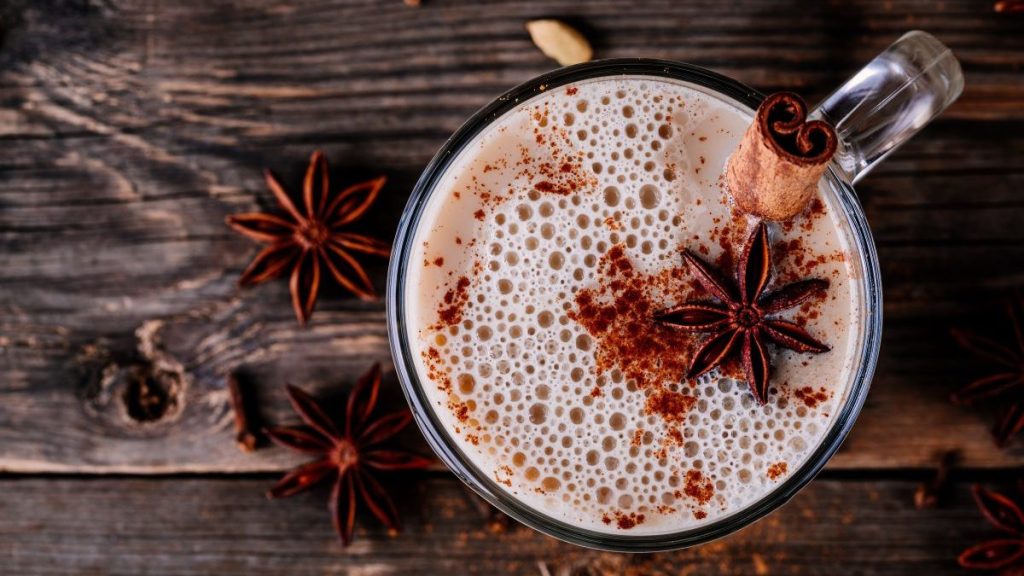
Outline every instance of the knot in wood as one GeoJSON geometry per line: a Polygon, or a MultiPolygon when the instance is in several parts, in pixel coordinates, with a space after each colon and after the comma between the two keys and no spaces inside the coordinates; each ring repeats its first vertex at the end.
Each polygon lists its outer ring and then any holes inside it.
{"type": "Polygon", "coordinates": [[[169,372],[153,369],[152,365],[140,364],[125,369],[125,383],[122,396],[127,415],[133,420],[140,423],[149,423],[156,422],[175,412],[179,404],[178,395],[181,388],[180,376],[169,372]]]}

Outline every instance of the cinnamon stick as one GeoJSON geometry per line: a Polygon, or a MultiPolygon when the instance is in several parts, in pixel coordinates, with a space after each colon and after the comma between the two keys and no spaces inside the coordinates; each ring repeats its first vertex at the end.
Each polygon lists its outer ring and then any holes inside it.
{"type": "Polygon", "coordinates": [[[819,180],[836,150],[838,141],[833,127],[821,120],[806,121],[806,105],[800,96],[790,92],[780,92],[771,95],[763,101],[736,151],[729,160],[726,170],[726,182],[733,199],[742,210],[769,220],[787,220],[802,212],[814,194],[819,180]]]}

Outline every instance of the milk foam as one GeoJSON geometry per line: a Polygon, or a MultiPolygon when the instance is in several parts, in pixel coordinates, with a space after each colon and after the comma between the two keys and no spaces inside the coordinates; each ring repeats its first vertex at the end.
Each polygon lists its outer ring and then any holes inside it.
{"type": "MultiPolygon", "coordinates": [[[[818,445],[843,402],[860,337],[859,294],[847,266],[849,246],[829,192],[821,188],[819,210],[784,227],[772,226],[777,284],[810,275],[831,280],[827,300],[795,312],[810,332],[833,349],[817,356],[773,349],[772,391],[766,406],[758,406],[744,383],[715,371],[694,382],[656,372],[638,380],[628,367],[609,361],[609,343],[577,322],[577,295],[590,290],[598,300],[609,298],[608,257],[617,246],[639,276],[671,280],[650,286],[645,296],[668,308],[686,296],[680,249],[702,250],[711,262],[724,253],[739,254],[750,224],[734,214],[719,181],[725,163],[750,121],[750,114],[690,85],[652,77],[626,76],[588,81],[546,92],[524,103],[488,127],[452,163],[426,207],[416,233],[407,274],[407,324],[421,384],[443,424],[473,464],[521,502],[559,520],[594,531],[652,535],[692,528],[738,511],[767,494],[798,469],[818,445]],[[648,402],[657,393],[688,401],[675,418],[650,411],[648,402]]],[[[689,350],[679,349],[677,361],[688,361],[689,350]]]]}

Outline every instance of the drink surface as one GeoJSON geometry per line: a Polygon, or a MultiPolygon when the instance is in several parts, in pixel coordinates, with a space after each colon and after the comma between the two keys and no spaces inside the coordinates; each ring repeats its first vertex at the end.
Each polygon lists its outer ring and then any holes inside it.
{"type": "Polygon", "coordinates": [[[705,336],[654,323],[651,315],[684,301],[707,298],[682,262],[681,250],[692,249],[730,278],[755,221],[735,211],[721,182],[722,168],[751,120],[751,113],[685,83],[654,77],[620,76],[590,80],[548,91],[524,103],[486,127],[453,161],[430,198],[415,232],[406,277],[406,324],[420,383],[445,429],[472,463],[510,495],[543,514],[581,528],[610,533],[655,534],[690,529],[739,511],[766,495],[803,465],[830,427],[845,398],[860,341],[860,300],[841,216],[824,184],[807,211],[789,223],[771,225],[774,276],[769,288],[810,277],[830,280],[826,294],[784,314],[832,348],[814,356],[771,347],[773,370],[768,404],[758,406],[734,363],[693,380],[684,378],[692,353],[705,336]]]}

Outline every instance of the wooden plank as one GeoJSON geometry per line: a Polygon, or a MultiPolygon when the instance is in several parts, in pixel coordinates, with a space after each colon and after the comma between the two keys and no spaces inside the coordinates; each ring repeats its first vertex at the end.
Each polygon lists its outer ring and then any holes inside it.
{"type": "Polygon", "coordinates": [[[495,527],[456,480],[446,477],[407,481],[398,504],[405,524],[404,534],[390,539],[369,514],[360,515],[353,544],[346,551],[336,542],[324,504],[325,494],[300,495],[289,501],[266,502],[262,494],[272,479],[9,479],[0,481],[0,563],[6,573],[24,575],[102,574],[112,576],[216,574],[257,576],[263,574],[499,574],[540,576],[539,562],[553,574],[958,574],[955,557],[963,547],[996,535],[977,512],[964,484],[955,486],[947,505],[934,510],[916,510],[912,503],[915,481],[816,481],[773,515],[731,536],[695,549],[648,555],[598,553],[559,542],[513,522],[495,527]]]}
{"type": "MultiPolygon", "coordinates": [[[[279,387],[287,381],[322,390],[341,388],[373,361],[388,359],[382,307],[326,294],[309,330],[294,325],[283,282],[239,292],[233,282],[255,249],[223,226],[224,215],[272,205],[258,172],[269,165],[295,183],[313,146],[323,146],[332,160],[335,182],[386,172],[392,179],[366,225],[389,236],[421,167],[467,115],[502,91],[552,66],[531,45],[521,26],[531,16],[571,13],[592,37],[600,56],[658,56],[704,64],[766,89],[788,87],[819,97],[908,27],[931,29],[957,49],[969,78],[961,103],[867,179],[859,190],[877,237],[885,277],[887,328],[878,378],[861,422],[833,467],[930,467],[939,451],[955,447],[972,468],[1024,465],[1024,451],[996,452],[987,437],[988,415],[948,406],[946,394],[970,377],[972,368],[946,337],[947,327],[968,319],[1004,288],[1023,283],[1024,242],[1021,164],[1024,45],[1015,22],[975,2],[863,2],[807,8],[796,20],[811,33],[791,33],[792,7],[754,2],[637,3],[626,13],[615,0],[588,3],[494,2],[460,5],[436,0],[411,10],[395,0],[282,4],[268,0],[153,2],[118,0],[100,6],[21,1],[5,6],[0,68],[0,135],[7,145],[0,170],[0,470],[27,472],[127,472],[152,473],[280,470],[295,461],[276,449],[247,457],[233,448],[223,379],[238,369],[255,385],[267,422],[291,419],[279,387]],[[141,423],[128,416],[126,373],[136,369],[184,375],[173,407],[157,422],[141,423]],[[942,421],[946,428],[920,426],[927,421],[942,421]]],[[[373,262],[370,271],[382,288],[385,263],[373,262]]]]}
{"type": "MultiPolygon", "coordinates": [[[[79,379],[77,387],[51,380],[51,365],[31,366],[34,350],[19,362],[20,350],[13,350],[3,359],[19,368],[6,372],[16,379],[0,407],[5,425],[0,428],[0,463],[5,470],[25,472],[65,471],[154,473],[282,470],[296,461],[281,450],[262,450],[251,456],[239,452],[232,443],[231,416],[223,380],[227,371],[238,370],[258,398],[264,422],[295,422],[281,388],[287,381],[324,394],[339,394],[374,360],[388,360],[387,343],[380,311],[322,310],[309,330],[295,330],[290,310],[258,311],[240,302],[230,308],[147,324],[140,332],[143,341],[127,342],[122,350],[112,343],[106,351],[87,346],[72,362],[79,379]],[[180,366],[187,376],[178,411],[157,422],[141,423],[129,417],[124,402],[127,389],[124,379],[103,380],[100,375],[111,366],[130,367],[134,361],[148,367],[153,357],[157,365],[180,366]]],[[[971,379],[973,363],[955,347],[941,318],[929,323],[892,322],[885,330],[882,358],[869,400],[852,435],[830,466],[835,469],[932,467],[942,451],[957,450],[965,467],[1010,467],[1024,462],[1024,451],[1015,446],[1002,452],[993,445],[988,432],[992,413],[953,406],[947,400],[948,393],[971,379]],[[943,422],[943,426],[923,426],[921,422],[943,422]]],[[[386,404],[397,407],[402,401],[394,377],[389,374],[386,404]]],[[[412,447],[428,451],[412,432],[407,438],[412,447]]],[[[274,290],[283,303],[287,298],[284,287],[274,290]]]]}

